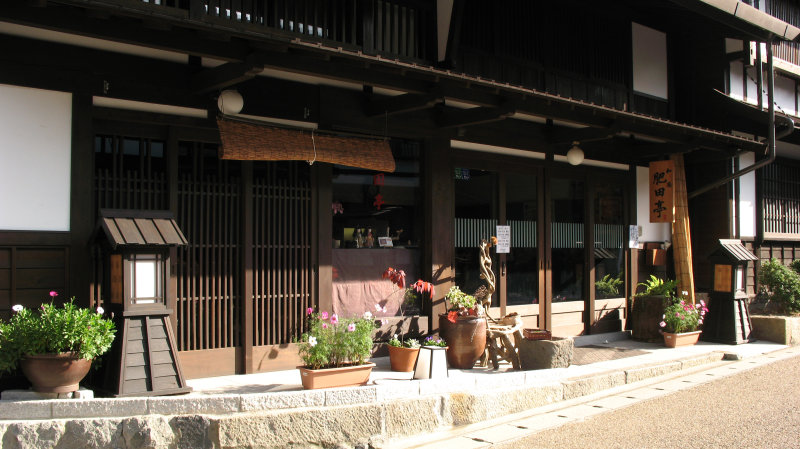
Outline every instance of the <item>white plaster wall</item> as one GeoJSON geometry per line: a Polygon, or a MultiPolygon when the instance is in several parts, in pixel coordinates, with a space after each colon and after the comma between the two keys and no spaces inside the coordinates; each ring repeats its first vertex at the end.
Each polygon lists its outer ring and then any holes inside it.
{"type": "Polygon", "coordinates": [[[70,214],[71,127],[72,94],[0,84],[0,230],[69,231],[70,214]]]}
{"type": "Polygon", "coordinates": [[[781,110],[790,115],[797,115],[795,81],[787,77],[776,75],[774,80],[776,111],[780,111],[781,110]]]}
{"type": "Polygon", "coordinates": [[[667,60],[667,45],[666,34],[645,26],[632,22],[632,49],[633,71],[633,87],[635,91],[664,99],[668,99],[667,60]]]}
{"type": "MultiPolygon", "coordinates": [[[[739,213],[740,215],[740,228],[739,232],[741,237],[755,237],[756,233],[756,216],[755,212],[756,196],[756,184],[755,173],[752,172],[740,177],[739,213]]],[[[755,157],[754,153],[744,153],[739,158],[739,163],[740,169],[753,165],[755,161],[755,157]]]]}
{"type": "Polygon", "coordinates": [[[449,36],[449,31],[454,0],[437,0],[437,22],[438,44],[438,60],[443,61],[446,57],[447,43],[449,36]]]}
{"type": "Polygon", "coordinates": [[[639,238],[639,242],[654,242],[671,241],[671,223],[650,223],[649,218],[649,167],[637,167],[636,175],[637,179],[637,189],[636,193],[637,203],[637,224],[642,230],[642,234],[639,238]]]}
{"type": "Polygon", "coordinates": [[[732,61],[730,64],[730,83],[729,81],[730,88],[729,95],[738,100],[743,100],[745,99],[743,83],[744,69],[743,63],[739,61],[732,61]]]}

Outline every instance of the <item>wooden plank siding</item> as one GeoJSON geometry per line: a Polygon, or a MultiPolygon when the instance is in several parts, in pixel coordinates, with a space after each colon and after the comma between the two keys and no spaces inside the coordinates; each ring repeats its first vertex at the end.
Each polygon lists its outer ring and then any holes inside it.
{"type": "Polygon", "coordinates": [[[69,250],[68,246],[48,247],[10,246],[0,246],[0,319],[6,319],[10,317],[12,305],[19,304],[27,308],[37,308],[40,304],[51,301],[49,291],[56,291],[60,294],[56,299],[56,303],[60,304],[69,299],[68,287],[69,283],[69,250]]]}

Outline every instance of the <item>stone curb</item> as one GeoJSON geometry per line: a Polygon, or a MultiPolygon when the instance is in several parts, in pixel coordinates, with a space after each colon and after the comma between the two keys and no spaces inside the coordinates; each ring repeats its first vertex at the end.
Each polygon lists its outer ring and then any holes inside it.
{"type": "Polygon", "coordinates": [[[457,395],[459,404],[466,400],[475,401],[487,393],[496,394],[505,391],[525,392],[541,388],[551,392],[553,384],[559,384],[562,392],[555,401],[571,399],[615,387],[722,360],[724,354],[717,352],[661,363],[646,364],[625,369],[592,374],[546,383],[533,371],[495,373],[477,376],[465,382],[454,382],[450,379],[441,380],[401,381],[358,387],[318,390],[267,393],[139,398],[116,398],[16,401],[0,401],[0,421],[18,422],[28,420],[125,417],[151,415],[179,416],[184,415],[208,415],[221,416],[234,414],[366,404],[377,404],[419,399],[425,402],[430,396],[453,397],[457,395]]]}

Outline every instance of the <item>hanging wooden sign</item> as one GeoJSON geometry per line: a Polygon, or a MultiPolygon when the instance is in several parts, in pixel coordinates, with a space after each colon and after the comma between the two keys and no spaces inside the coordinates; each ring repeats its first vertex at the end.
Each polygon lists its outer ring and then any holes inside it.
{"type": "Polygon", "coordinates": [[[650,222],[654,223],[659,222],[673,222],[674,216],[674,162],[671,160],[659,161],[651,162],[649,166],[649,192],[650,222]]]}

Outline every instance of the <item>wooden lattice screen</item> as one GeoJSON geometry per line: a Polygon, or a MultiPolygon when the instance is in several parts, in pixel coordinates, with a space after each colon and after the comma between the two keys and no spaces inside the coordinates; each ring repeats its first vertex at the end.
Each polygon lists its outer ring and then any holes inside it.
{"type": "Polygon", "coordinates": [[[254,183],[254,234],[253,238],[254,284],[254,345],[267,345],[287,343],[300,334],[304,312],[311,305],[312,268],[311,257],[311,189],[308,176],[308,166],[304,163],[287,163],[259,163],[254,183]]]}
{"type": "Polygon", "coordinates": [[[177,276],[177,343],[180,350],[197,350],[235,347],[240,344],[239,330],[241,262],[240,181],[236,171],[238,163],[220,161],[215,157],[216,145],[197,143],[181,143],[179,167],[177,222],[190,242],[187,247],[178,251],[176,268],[177,276]]]}
{"type": "Polygon", "coordinates": [[[164,167],[164,141],[105,135],[95,137],[95,203],[98,209],[143,209],[154,210],[167,208],[167,182],[164,167]]]}

